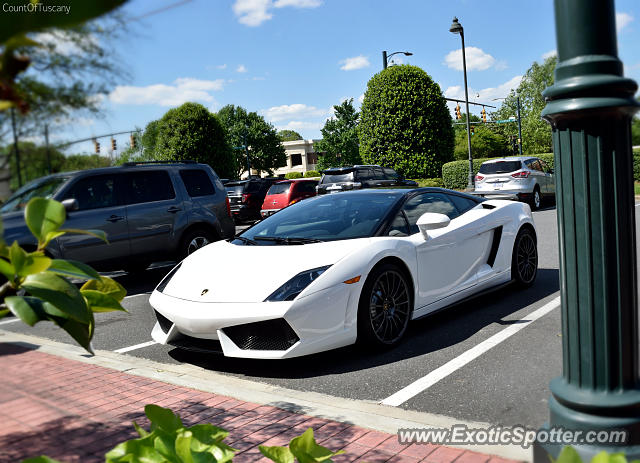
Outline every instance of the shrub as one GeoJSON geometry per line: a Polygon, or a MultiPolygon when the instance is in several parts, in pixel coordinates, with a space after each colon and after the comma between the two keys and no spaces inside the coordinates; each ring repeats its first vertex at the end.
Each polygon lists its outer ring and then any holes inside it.
{"type": "Polygon", "coordinates": [[[441,178],[419,178],[415,179],[412,179],[417,182],[419,187],[442,187],[444,186],[443,181],[441,178]]]}
{"type": "Polygon", "coordinates": [[[637,150],[633,151],[633,166],[634,180],[640,182],[640,150],[637,150]]]}
{"type": "Polygon", "coordinates": [[[321,174],[317,171],[313,170],[308,170],[310,171],[305,172],[304,176],[305,178],[316,177],[320,177],[321,174]]]}
{"type": "MultiPolygon", "coordinates": [[[[467,187],[468,183],[468,160],[459,160],[444,164],[442,167],[442,180],[445,188],[454,189],[463,189],[467,187]]],[[[477,173],[482,163],[488,160],[488,158],[473,159],[473,171],[474,175],[477,173]]]]}
{"type": "Polygon", "coordinates": [[[285,178],[288,179],[296,179],[304,177],[302,176],[304,175],[300,172],[290,172],[286,174],[285,173],[285,178]]]}
{"type": "Polygon", "coordinates": [[[552,169],[554,168],[554,154],[552,153],[544,153],[534,155],[542,160],[552,169]]]}
{"type": "Polygon", "coordinates": [[[358,132],[360,143],[360,153],[364,163],[386,166],[405,173],[406,177],[436,177],[440,175],[442,164],[453,159],[454,135],[451,116],[440,88],[425,71],[415,66],[400,65],[390,67],[378,73],[369,80],[362,105],[360,122],[358,132]]]}

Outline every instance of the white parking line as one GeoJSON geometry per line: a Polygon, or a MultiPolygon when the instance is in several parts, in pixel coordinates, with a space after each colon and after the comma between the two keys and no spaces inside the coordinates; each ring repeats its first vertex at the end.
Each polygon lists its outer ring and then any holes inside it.
{"type": "Polygon", "coordinates": [[[113,351],[116,353],[124,353],[128,352],[142,348],[157,344],[156,341],[149,341],[147,342],[115,350],[113,351]]]}
{"type": "Polygon", "coordinates": [[[18,318],[14,318],[12,319],[0,321],[0,325],[2,325],[18,322],[21,320],[18,318]]]}
{"type": "Polygon", "coordinates": [[[427,389],[446,377],[516,333],[538,319],[560,306],[560,298],[559,296],[548,303],[521,319],[453,359],[380,402],[385,405],[398,406],[427,389]]]}

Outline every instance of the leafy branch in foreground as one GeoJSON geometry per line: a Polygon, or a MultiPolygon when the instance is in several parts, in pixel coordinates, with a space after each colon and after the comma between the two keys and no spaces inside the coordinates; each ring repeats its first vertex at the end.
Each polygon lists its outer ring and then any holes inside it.
{"type": "Polygon", "coordinates": [[[76,261],[50,258],[45,251],[51,241],[67,233],[77,233],[88,234],[107,242],[104,232],[97,230],[60,229],[66,218],[65,206],[55,200],[42,198],[33,198],[27,203],[24,214],[27,226],[38,242],[37,249],[32,252],[26,252],[15,240],[9,247],[2,239],[2,228],[0,223],[0,273],[8,280],[0,286],[0,318],[10,312],[31,327],[40,321],[51,321],[67,332],[75,341],[89,352],[93,353],[91,346],[95,323],[94,312],[126,311],[120,304],[126,294],[126,290],[114,280],[100,275],[90,266],[76,261]],[[79,289],[71,279],[85,282],[79,289]]]}

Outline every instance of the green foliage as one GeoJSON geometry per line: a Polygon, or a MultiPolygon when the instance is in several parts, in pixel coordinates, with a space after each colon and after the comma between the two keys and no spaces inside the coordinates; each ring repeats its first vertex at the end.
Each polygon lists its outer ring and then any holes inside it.
{"type": "Polygon", "coordinates": [[[168,463],[173,462],[177,463],[198,462],[224,463],[232,460],[235,450],[222,441],[230,434],[222,429],[210,424],[201,424],[190,427],[185,427],[179,417],[170,410],[153,404],[145,405],[145,412],[151,423],[150,430],[146,431],[135,423],[133,424],[141,437],[123,442],[107,453],[104,460],[108,463],[143,462],[168,463]]]}
{"type": "Polygon", "coordinates": [[[227,142],[233,149],[235,162],[235,171],[225,177],[232,178],[239,178],[241,173],[246,170],[247,163],[246,159],[245,142],[249,149],[249,157],[251,168],[261,172],[266,171],[271,175],[274,169],[285,166],[287,161],[284,149],[274,127],[265,121],[263,117],[254,112],[248,112],[240,106],[228,105],[220,110],[217,115],[224,129],[227,142]]]}
{"type": "Polygon", "coordinates": [[[391,66],[377,74],[369,80],[362,107],[359,129],[360,153],[365,163],[378,164],[404,172],[407,177],[439,177],[443,163],[453,160],[454,136],[451,116],[440,88],[427,73],[418,67],[407,65],[391,66]]]}
{"type": "MultiPolygon", "coordinates": [[[[541,92],[546,88],[554,83],[554,72],[557,62],[557,57],[553,56],[548,58],[541,64],[534,62],[524,76],[516,91],[511,92],[497,111],[491,115],[493,119],[506,119],[517,116],[517,94],[520,98],[523,153],[530,155],[541,153],[549,153],[552,149],[552,133],[550,125],[545,121],[541,119],[541,111],[547,105],[541,92]]],[[[517,134],[517,122],[511,124],[502,124],[496,129],[502,132],[504,136],[517,134]]]]}
{"type": "Polygon", "coordinates": [[[442,179],[440,178],[430,178],[422,179],[418,178],[416,179],[412,179],[417,182],[419,187],[444,187],[444,183],[442,179]]]}
{"type": "MultiPolygon", "coordinates": [[[[494,131],[491,127],[479,124],[474,124],[474,132],[471,136],[472,157],[497,157],[509,155],[511,154],[508,144],[507,138],[501,134],[494,131]]],[[[465,125],[463,131],[456,129],[454,155],[456,160],[468,159],[468,143],[466,129],[465,125]]]]}
{"type": "Polygon", "coordinates": [[[235,162],[225,136],[224,130],[217,117],[206,109],[203,105],[196,103],[185,103],[179,107],[171,109],[160,119],[156,143],[156,148],[153,155],[155,160],[193,160],[210,165],[217,172],[219,176],[231,178],[235,171],[235,162]]]}
{"type": "Polygon", "coordinates": [[[633,170],[634,180],[638,182],[639,180],[640,182],[640,150],[635,150],[637,151],[633,151],[633,170]]]}
{"type": "MultiPolygon", "coordinates": [[[[442,180],[445,188],[454,189],[465,189],[468,184],[468,179],[469,167],[468,160],[459,160],[444,164],[442,167],[442,180]]],[[[488,158],[473,159],[473,174],[475,175],[478,171],[482,163],[488,160],[488,158]]]]}
{"type": "Polygon", "coordinates": [[[315,170],[310,170],[306,172],[305,172],[304,176],[305,178],[320,177],[321,173],[315,170]]]}
{"type": "MultiPolygon", "coordinates": [[[[561,451],[557,459],[549,456],[551,463],[584,463],[578,452],[572,446],[566,446],[561,451]]],[[[601,451],[591,459],[591,463],[628,463],[627,457],[622,453],[609,453],[605,451],[601,451]]],[[[640,463],[640,460],[634,460],[629,463],[640,463]]]]}
{"type": "Polygon", "coordinates": [[[539,153],[541,154],[536,154],[536,157],[540,158],[542,160],[547,164],[549,168],[554,169],[554,154],[552,153],[539,153]]]}
{"type": "Polygon", "coordinates": [[[353,98],[343,102],[339,105],[333,105],[335,116],[327,120],[321,131],[323,138],[314,144],[314,151],[323,153],[318,160],[318,169],[323,170],[330,167],[349,166],[362,163],[360,155],[358,135],[357,130],[360,116],[353,105],[353,98]]]}
{"type": "Polygon", "coordinates": [[[285,178],[288,179],[294,179],[303,178],[303,174],[300,172],[290,172],[286,174],[285,173],[285,178]]]}
{"type": "Polygon", "coordinates": [[[303,138],[299,133],[293,130],[284,129],[286,130],[281,130],[277,132],[278,137],[279,137],[282,142],[289,141],[293,141],[302,140],[303,138]]]}
{"type": "Polygon", "coordinates": [[[269,447],[265,446],[259,446],[260,452],[266,457],[277,463],[293,463],[296,459],[299,463],[326,462],[332,462],[331,457],[344,453],[344,451],[333,452],[327,448],[319,445],[315,441],[312,428],[308,428],[302,435],[295,438],[290,442],[288,447],[276,446],[269,447]]]}
{"type": "Polygon", "coordinates": [[[632,120],[631,126],[632,146],[636,146],[640,145],[640,118],[636,117],[635,116],[632,120]]]}
{"type": "Polygon", "coordinates": [[[30,252],[25,251],[15,242],[8,246],[0,240],[0,272],[7,280],[0,288],[0,316],[6,315],[9,311],[31,327],[40,321],[51,321],[67,332],[74,340],[92,354],[91,343],[95,323],[94,312],[125,311],[120,303],[126,294],[124,288],[112,279],[101,276],[90,267],[80,262],[56,259],[52,259],[45,254],[45,249],[52,240],[66,233],[84,233],[106,240],[104,232],[97,230],[86,231],[60,228],[66,219],[66,212],[62,204],[52,199],[32,198],[27,204],[24,211],[26,224],[38,242],[37,250],[30,252]],[[68,278],[84,280],[84,285],[78,289],[68,278]],[[17,295],[24,290],[25,295],[17,295]]]}
{"type": "Polygon", "coordinates": [[[95,168],[107,167],[111,166],[111,162],[110,158],[96,154],[75,154],[64,157],[65,159],[61,171],[65,172],[70,171],[83,170],[95,168]]]}
{"type": "MultiPolygon", "coordinates": [[[[23,184],[35,179],[49,174],[49,163],[46,150],[44,146],[39,146],[31,142],[18,142],[20,156],[21,176],[23,184]]],[[[18,188],[18,179],[15,158],[13,151],[13,145],[6,145],[0,152],[8,157],[10,170],[10,187],[13,192],[18,188]]],[[[54,173],[66,170],[64,167],[66,160],[65,156],[58,150],[51,148],[49,152],[49,157],[51,165],[51,172],[54,173]]]]}

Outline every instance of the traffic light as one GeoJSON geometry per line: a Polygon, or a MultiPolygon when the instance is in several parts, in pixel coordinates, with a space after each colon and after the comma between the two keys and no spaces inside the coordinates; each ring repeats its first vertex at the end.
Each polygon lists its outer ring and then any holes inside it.
{"type": "Polygon", "coordinates": [[[134,151],[137,147],[136,139],[132,133],[130,136],[130,144],[133,150],[134,148],[134,151]]]}
{"type": "Polygon", "coordinates": [[[117,148],[116,141],[113,137],[111,140],[111,145],[112,151],[117,151],[117,148]]]}
{"type": "Polygon", "coordinates": [[[483,108],[481,112],[482,118],[483,123],[486,123],[486,111],[484,107],[483,108]]]}
{"type": "Polygon", "coordinates": [[[456,119],[460,120],[461,118],[462,120],[461,109],[459,104],[458,104],[455,109],[456,109],[456,119]]]}
{"type": "Polygon", "coordinates": [[[474,135],[474,126],[472,125],[471,124],[470,129],[471,135],[474,135]]]}
{"type": "Polygon", "coordinates": [[[95,152],[96,154],[100,154],[100,143],[98,141],[94,141],[95,147],[95,152]]]}

